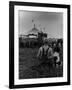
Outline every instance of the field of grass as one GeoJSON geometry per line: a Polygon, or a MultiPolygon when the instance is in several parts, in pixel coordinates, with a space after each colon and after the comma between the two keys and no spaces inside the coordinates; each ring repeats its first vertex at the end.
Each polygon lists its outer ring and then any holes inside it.
{"type": "Polygon", "coordinates": [[[41,78],[50,77],[48,78],[53,77],[62,77],[63,75],[63,66],[59,66],[59,68],[54,68],[56,67],[50,68],[49,67],[47,64],[44,68],[39,64],[39,59],[38,61],[37,56],[38,48],[20,48],[19,51],[19,79],[24,79],[37,78],[41,78]]]}

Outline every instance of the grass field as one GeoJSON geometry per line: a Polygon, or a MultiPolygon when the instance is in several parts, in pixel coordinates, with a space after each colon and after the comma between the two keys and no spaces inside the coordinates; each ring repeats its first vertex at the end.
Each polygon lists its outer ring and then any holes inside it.
{"type": "Polygon", "coordinates": [[[59,66],[59,68],[54,68],[56,67],[50,68],[49,67],[47,64],[43,69],[43,67],[39,65],[39,60],[37,60],[37,56],[38,48],[20,48],[19,51],[19,79],[23,79],[36,78],[41,78],[50,77],[48,78],[53,77],[62,77],[63,75],[63,66],[59,66]]]}

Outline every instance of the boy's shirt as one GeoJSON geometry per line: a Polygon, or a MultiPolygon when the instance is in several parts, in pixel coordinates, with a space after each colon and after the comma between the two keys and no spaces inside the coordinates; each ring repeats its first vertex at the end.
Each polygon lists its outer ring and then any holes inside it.
{"type": "Polygon", "coordinates": [[[53,51],[51,47],[48,46],[43,46],[39,48],[38,54],[37,55],[37,57],[41,59],[42,56],[43,54],[43,47],[45,52],[48,49],[48,54],[47,54],[48,58],[51,58],[53,56],[53,51]],[[49,48],[49,49],[48,48],[49,48]]]}

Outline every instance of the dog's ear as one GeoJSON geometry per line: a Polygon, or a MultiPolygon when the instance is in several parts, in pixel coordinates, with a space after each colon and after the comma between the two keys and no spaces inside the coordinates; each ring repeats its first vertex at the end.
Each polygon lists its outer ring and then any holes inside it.
{"type": "Polygon", "coordinates": [[[57,59],[56,55],[54,58],[55,62],[57,59]]]}
{"type": "Polygon", "coordinates": [[[58,65],[61,65],[61,62],[59,60],[58,65]]]}

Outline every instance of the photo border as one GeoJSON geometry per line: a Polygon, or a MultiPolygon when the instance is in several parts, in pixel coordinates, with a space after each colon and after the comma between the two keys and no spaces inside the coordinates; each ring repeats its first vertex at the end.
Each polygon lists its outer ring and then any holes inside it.
{"type": "Polygon", "coordinates": [[[10,90],[12,88],[23,88],[34,87],[38,87],[51,86],[55,86],[66,85],[70,85],[70,5],[58,4],[51,4],[41,3],[37,3],[23,2],[10,1],[9,4],[9,86],[10,90]],[[24,6],[32,6],[39,7],[37,6],[41,7],[45,7],[60,8],[66,8],[67,10],[67,22],[68,20],[67,25],[67,34],[68,32],[67,37],[67,52],[68,50],[67,57],[67,64],[68,62],[67,67],[68,65],[67,70],[67,82],[63,82],[51,83],[47,83],[37,84],[33,84],[19,85],[15,85],[14,82],[14,6],[17,6],[15,5],[24,6]]]}

